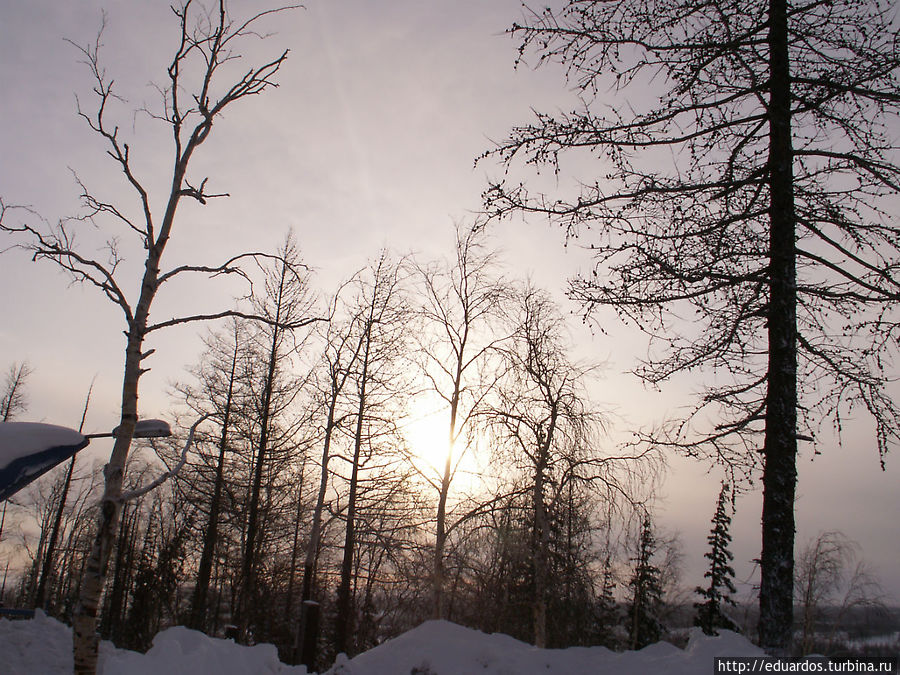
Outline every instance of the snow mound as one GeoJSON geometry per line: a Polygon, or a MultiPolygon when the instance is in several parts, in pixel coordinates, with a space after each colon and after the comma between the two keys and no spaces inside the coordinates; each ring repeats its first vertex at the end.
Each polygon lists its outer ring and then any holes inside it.
{"type": "Polygon", "coordinates": [[[705,636],[700,629],[692,629],[688,645],[683,651],[668,643],[656,643],[638,651],[619,653],[600,647],[581,647],[558,650],[539,649],[502,634],[487,634],[443,621],[431,621],[350,660],[342,654],[326,675],[496,675],[596,675],[601,672],[622,675],[662,672],[673,675],[692,675],[699,672],[711,672],[715,656],[763,656],[763,651],[738,634],[723,630],[718,637],[705,636]]]}
{"type": "Polygon", "coordinates": [[[11,675],[32,675],[38,673],[45,675],[71,675],[73,668],[71,629],[64,624],[47,616],[40,610],[36,610],[34,620],[14,620],[0,619],[0,659],[2,659],[2,672],[11,675]]]}
{"type": "MultiPolygon", "coordinates": [[[[558,650],[539,649],[502,634],[487,634],[445,621],[431,621],[350,660],[342,654],[326,675],[596,675],[600,674],[633,675],[660,672],[669,675],[689,675],[712,671],[714,656],[759,656],[764,652],[741,636],[727,631],[715,638],[706,636],[698,629],[693,629],[687,647],[681,650],[668,643],[656,643],[639,651],[616,653],[602,647],[581,647],[558,650]]],[[[158,633],[146,654],[117,649],[109,643],[101,643],[99,666],[100,675],[195,675],[210,673],[217,675],[306,675],[305,667],[280,664],[275,646],[265,644],[247,647],[182,627],[174,627],[158,633]]],[[[0,620],[0,656],[4,675],[67,675],[72,672],[71,629],[37,610],[33,620],[21,621],[0,620]]]]}
{"type": "MultiPolygon", "coordinates": [[[[146,654],[120,649],[107,642],[101,643],[98,670],[101,675],[202,675],[208,673],[218,675],[307,675],[304,666],[289,666],[279,662],[276,647],[266,644],[249,647],[238,645],[231,640],[211,638],[202,633],[178,626],[161,632],[155,636],[152,646],[146,654]]],[[[71,628],[36,609],[34,620],[14,620],[0,619],[0,671],[5,675],[71,675],[73,668],[71,628]]]]}
{"type": "Polygon", "coordinates": [[[115,649],[105,654],[102,663],[101,675],[193,675],[204,673],[214,673],[218,675],[270,674],[275,675],[306,675],[306,668],[301,666],[290,666],[280,663],[275,645],[261,644],[250,647],[238,645],[234,641],[209,637],[203,633],[180,626],[176,626],[163,631],[155,636],[151,648],[144,654],[131,651],[115,649]]]}

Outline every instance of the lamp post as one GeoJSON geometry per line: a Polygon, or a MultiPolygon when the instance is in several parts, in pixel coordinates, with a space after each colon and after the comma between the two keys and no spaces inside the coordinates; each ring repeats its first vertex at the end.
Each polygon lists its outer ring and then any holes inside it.
{"type": "MultiPolygon", "coordinates": [[[[35,598],[35,606],[43,607],[45,603],[46,582],[52,561],[73,468],[75,454],[89,444],[92,439],[118,436],[119,426],[107,433],[84,434],[69,428],[40,423],[5,422],[0,424],[0,502],[5,500],[66,459],[71,457],[72,461],[57,510],[35,598]]],[[[147,419],[136,422],[133,438],[153,438],[168,437],[172,435],[170,427],[167,422],[157,419],[147,419]]]]}
{"type": "MultiPolygon", "coordinates": [[[[55,517],[54,524],[48,544],[43,567],[34,603],[36,607],[47,609],[45,600],[46,584],[52,564],[55,546],[60,528],[63,512],[66,502],[68,490],[74,468],[75,456],[73,455],[55,517]]],[[[156,419],[138,420],[133,434],[133,438],[148,438],[167,437],[171,436],[171,429],[165,421],[156,419]]],[[[119,427],[116,427],[113,431],[107,434],[91,434],[85,435],[86,439],[105,437],[116,437],[119,427]]]]}
{"type": "MultiPolygon", "coordinates": [[[[66,427],[41,423],[19,422],[2,422],[0,426],[0,502],[5,500],[54,467],[88,445],[92,439],[99,438],[116,437],[119,427],[107,433],[83,434],[66,427]]],[[[171,429],[165,421],[157,419],[147,419],[136,422],[133,438],[158,438],[171,436],[171,429]]]]}
{"type": "MultiPolygon", "coordinates": [[[[172,435],[170,427],[168,423],[159,419],[147,419],[143,420],[138,420],[135,425],[132,438],[150,438],[169,437],[172,435]]],[[[120,428],[118,426],[110,432],[106,433],[86,434],[85,438],[90,439],[99,438],[118,437],[120,428]]]]}

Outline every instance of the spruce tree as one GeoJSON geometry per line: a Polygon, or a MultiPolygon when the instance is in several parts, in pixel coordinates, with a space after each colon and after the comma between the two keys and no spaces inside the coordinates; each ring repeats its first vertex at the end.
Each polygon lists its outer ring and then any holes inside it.
{"type": "Polygon", "coordinates": [[[640,538],[638,556],[635,560],[636,564],[629,585],[632,591],[632,595],[627,614],[627,622],[629,633],[630,649],[640,649],[661,639],[664,628],[658,617],[663,602],[662,595],[661,570],[651,563],[657,548],[657,543],[652,531],[651,521],[648,515],[643,521],[640,538]]]}
{"type": "Polygon", "coordinates": [[[704,555],[710,562],[710,567],[703,577],[710,579],[708,588],[697,587],[695,592],[705,599],[693,605],[698,610],[694,624],[702,628],[707,635],[717,635],[717,628],[738,631],[738,626],[723,611],[723,605],[736,605],[730,594],[737,592],[733,583],[735,573],[730,563],[734,558],[728,547],[731,541],[729,530],[731,519],[726,507],[730,489],[728,483],[723,483],[718,497],[716,510],[712,522],[712,528],[707,540],[711,549],[704,555]]]}
{"type": "Polygon", "coordinates": [[[621,624],[622,617],[620,608],[615,598],[615,590],[616,584],[613,574],[610,556],[608,553],[604,561],[599,597],[597,601],[596,620],[598,632],[597,644],[612,649],[619,647],[619,638],[616,630],[621,624]]]}

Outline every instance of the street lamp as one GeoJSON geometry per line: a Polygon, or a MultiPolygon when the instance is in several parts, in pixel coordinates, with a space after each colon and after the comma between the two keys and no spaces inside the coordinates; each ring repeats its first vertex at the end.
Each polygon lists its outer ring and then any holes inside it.
{"type": "MultiPolygon", "coordinates": [[[[148,438],[170,437],[172,433],[168,423],[159,419],[147,419],[143,420],[138,420],[135,425],[132,437],[141,439],[148,438]]],[[[121,426],[118,426],[109,433],[88,434],[84,436],[89,439],[107,437],[118,437],[121,426]]]]}
{"type": "MultiPolygon", "coordinates": [[[[2,422],[0,426],[0,502],[5,500],[60,463],[71,457],[89,444],[92,439],[118,436],[119,426],[111,432],[84,435],[73,429],[52,424],[22,422],[2,422]]],[[[135,426],[133,438],[155,438],[172,436],[171,429],[165,421],[157,419],[138,420],[135,426]]]]}

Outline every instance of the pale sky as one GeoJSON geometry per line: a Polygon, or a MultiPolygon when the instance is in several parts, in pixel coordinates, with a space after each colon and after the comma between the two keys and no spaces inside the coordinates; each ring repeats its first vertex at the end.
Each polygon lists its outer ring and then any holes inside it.
{"type": "MultiPolygon", "coordinates": [[[[232,194],[205,207],[185,204],[166,262],[214,263],[243,250],[273,250],[292,227],[307,262],[317,269],[317,284],[325,293],[383,246],[440,255],[450,252],[453,221],[468,219],[480,206],[480,193],[500,171],[494,163],[472,163],[513,125],[530,120],[530,108],[551,111],[576,105],[559,69],[513,68],[517,44],[501,33],[522,14],[519,0],[309,0],[305,9],[278,16],[270,40],[250,45],[252,55],[270,55],[285,47],[291,50],[276,89],[236,105],[216,127],[194,165],[194,178],[210,177],[210,189],[232,194]]],[[[83,45],[94,39],[103,7],[109,16],[104,42],[105,65],[132,108],[156,102],[152,81],[162,83],[177,31],[168,2],[0,0],[0,194],[7,203],[29,204],[50,221],[78,212],[78,192],[72,170],[96,193],[113,200],[126,192],[98,140],[75,115],[75,93],[89,106],[89,75],[65,37],[83,45]]],[[[33,366],[28,419],[76,426],[90,378],[98,376],[87,432],[115,426],[123,357],[120,314],[91,289],[73,286],[50,264],[34,264],[20,251],[0,256],[0,370],[25,359],[33,366]]],[[[814,462],[809,447],[800,458],[797,542],[804,542],[826,530],[840,530],[857,542],[895,601],[900,601],[900,538],[896,454],[882,473],[866,419],[846,426],[842,446],[823,438],[814,462]]],[[[635,364],[634,335],[612,322],[605,325],[608,335],[592,336],[573,321],[582,354],[609,364],[596,396],[623,417],[612,433],[625,438],[629,424],[651,424],[687,401],[678,397],[697,388],[686,382],[658,394],[644,390],[626,371],[635,364]]],[[[720,475],[695,462],[673,458],[658,510],[662,526],[681,533],[685,556],[684,585],[689,588],[702,582],[706,539],[720,475]]],[[[517,221],[501,225],[496,232],[512,276],[529,275],[560,297],[567,277],[587,265],[588,258],[543,224],[517,221]]],[[[141,382],[142,417],[165,415],[168,407],[167,387],[199,353],[195,328],[179,328],[153,340],[152,370],[141,382]]],[[[146,175],[165,175],[169,146],[165,130],[120,108],[122,133],[134,136],[133,151],[146,175]]],[[[760,494],[752,491],[738,502],[733,549],[739,579],[746,579],[759,552],[760,494]]],[[[161,319],[188,308],[229,308],[233,290],[206,281],[159,297],[155,309],[161,319]]],[[[236,15],[259,3],[232,2],[236,15]]]]}

